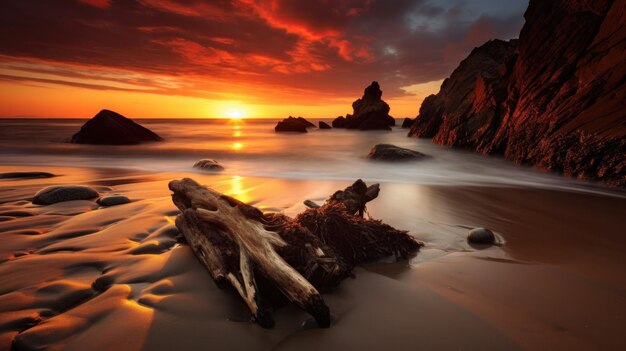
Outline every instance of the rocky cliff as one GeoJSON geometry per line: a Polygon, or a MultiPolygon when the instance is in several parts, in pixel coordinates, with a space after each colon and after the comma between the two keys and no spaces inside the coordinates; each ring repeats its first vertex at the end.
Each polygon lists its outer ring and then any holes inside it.
{"type": "Polygon", "coordinates": [[[418,137],[432,137],[435,143],[472,149],[487,154],[500,154],[517,163],[528,164],[580,178],[598,180],[613,185],[626,186],[626,0],[563,0],[547,1],[531,0],[525,15],[526,21],[518,40],[506,41],[493,40],[475,49],[443,83],[440,92],[425,99],[408,135],[418,137]]]}

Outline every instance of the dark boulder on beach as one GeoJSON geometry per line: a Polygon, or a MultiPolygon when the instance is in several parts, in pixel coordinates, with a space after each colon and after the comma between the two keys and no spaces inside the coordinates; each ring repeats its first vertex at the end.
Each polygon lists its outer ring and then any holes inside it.
{"type": "Polygon", "coordinates": [[[109,110],[102,110],[96,115],[82,126],[79,132],[73,135],[70,141],[71,143],[82,144],[113,145],[132,145],[147,142],[155,142],[164,141],[161,137],[148,129],[117,113],[109,110]]]}
{"type": "Polygon", "coordinates": [[[383,130],[391,130],[390,126],[395,126],[395,119],[389,115],[390,108],[388,104],[382,100],[382,91],[377,81],[373,81],[364,91],[362,98],[358,99],[352,104],[354,114],[345,116],[345,126],[347,129],[370,130],[380,129],[383,130]]]}
{"type": "Polygon", "coordinates": [[[488,245],[494,244],[496,240],[494,233],[490,230],[485,228],[476,228],[469,231],[467,236],[467,240],[471,243],[475,244],[488,245]]]}
{"type": "Polygon", "coordinates": [[[332,127],[325,122],[321,121],[319,123],[319,129],[331,129],[332,127]]]}
{"type": "Polygon", "coordinates": [[[402,124],[401,128],[406,129],[406,128],[410,128],[414,121],[413,119],[409,118],[405,118],[402,124]]]}
{"type": "Polygon", "coordinates": [[[104,206],[106,207],[119,205],[123,204],[130,203],[130,199],[126,196],[113,194],[114,195],[110,195],[104,196],[100,198],[96,201],[100,206],[104,206]]]}
{"type": "Polygon", "coordinates": [[[308,128],[316,126],[302,117],[294,117],[290,116],[277,123],[275,127],[275,132],[293,132],[306,133],[308,128]]]}
{"type": "Polygon", "coordinates": [[[224,167],[217,161],[213,159],[201,159],[195,163],[193,167],[205,170],[212,171],[220,171],[224,170],[224,167]]]}
{"type": "Polygon", "coordinates": [[[474,150],[481,153],[500,155],[516,163],[530,165],[581,179],[596,180],[610,185],[626,187],[626,111],[625,107],[626,85],[626,65],[624,61],[626,46],[626,33],[624,29],[626,6],[624,1],[603,0],[591,1],[560,0],[548,1],[531,0],[524,16],[526,21],[517,40],[506,41],[496,40],[490,41],[472,51],[443,83],[438,94],[429,96],[423,101],[419,114],[410,131],[410,136],[430,138],[439,144],[474,150]]]}
{"type": "Polygon", "coordinates": [[[428,156],[419,152],[412,150],[395,146],[390,144],[378,144],[371,148],[367,156],[366,157],[371,160],[394,161],[404,161],[421,159],[428,156]]]}
{"type": "Polygon", "coordinates": [[[44,205],[48,205],[60,202],[79,200],[86,200],[93,199],[99,196],[99,193],[91,187],[78,185],[65,185],[61,186],[52,186],[44,188],[36,193],[32,201],[33,204],[44,205]]]}
{"type": "Polygon", "coordinates": [[[332,123],[332,127],[335,128],[346,128],[346,118],[342,116],[339,116],[333,120],[332,123]]]}

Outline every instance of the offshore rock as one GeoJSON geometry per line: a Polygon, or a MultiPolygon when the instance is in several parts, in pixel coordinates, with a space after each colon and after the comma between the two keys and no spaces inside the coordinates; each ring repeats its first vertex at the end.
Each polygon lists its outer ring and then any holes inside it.
{"type": "Polygon", "coordinates": [[[164,141],[161,137],[148,129],[117,113],[109,110],[102,110],[96,115],[82,126],[79,132],[73,135],[70,141],[71,143],[82,144],[119,145],[129,145],[138,144],[146,142],[153,142],[164,141]]]}
{"type": "Polygon", "coordinates": [[[348,129],[371,130],[391,130],[390,126],[395,126],[395,119],[389,115],[390,108],[388,104],[382,100],[382,91],[377,81],[373,81],[364,91],[363,97],[356,100],[352,105],[354,114],[345,116],[345,127],[348,129]]]}

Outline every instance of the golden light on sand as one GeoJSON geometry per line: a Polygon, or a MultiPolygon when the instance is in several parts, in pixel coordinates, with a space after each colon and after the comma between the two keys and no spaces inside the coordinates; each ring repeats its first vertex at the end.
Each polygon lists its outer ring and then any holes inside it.
{"type": "Polygon", "coordinates": [[[169,223],[171,224],[175,224],[175,220],[173,219],[176,217],[164,216],[165,220],[169,223]]]}
{"type": "Polygon", "coordinates": [[[245,189],[244,185],[243,185],[241,176],[236,175],[231,178],[230,183],[230,188],[227,194],[245,203],[249,203],[250,199],[247,193],[250,189],[245,189]]]}

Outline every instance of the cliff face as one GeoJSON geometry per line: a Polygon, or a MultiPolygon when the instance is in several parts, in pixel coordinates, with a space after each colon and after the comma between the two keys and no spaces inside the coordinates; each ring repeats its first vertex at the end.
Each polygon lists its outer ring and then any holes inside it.
{"type": "Polygon", "coordinates": [[[561,0],[549,1],[531,0],[525,16],[526,20],[518,41],[491,41],[474,50],[442,85],[440,92],[425,99],[409,134],[416,137],[432,137],[435,143],[472,149],[488,154],[500,154],[517,163],[529,164],[575,177],[599,180],[613,185],[626,186],[626,0],[561,0]]]}
{"type": "Polygon", "coordinates": [[[473,51],[459,66],[448,79],[444,80],[439,93],[426,98],[421,106],[418,118],[413,124],[410,131],[411,135],[423,137],[433,137],[437,143],[465,147],[480,145],[483,140],[493,139],[497,128],[500,108],[505,102],[508,95],[507,91],[508,73],[506,69],[507,62],[513,61],[517,53],[517,40],[508,41],[494,40],[487,43],[473,51]]]}

